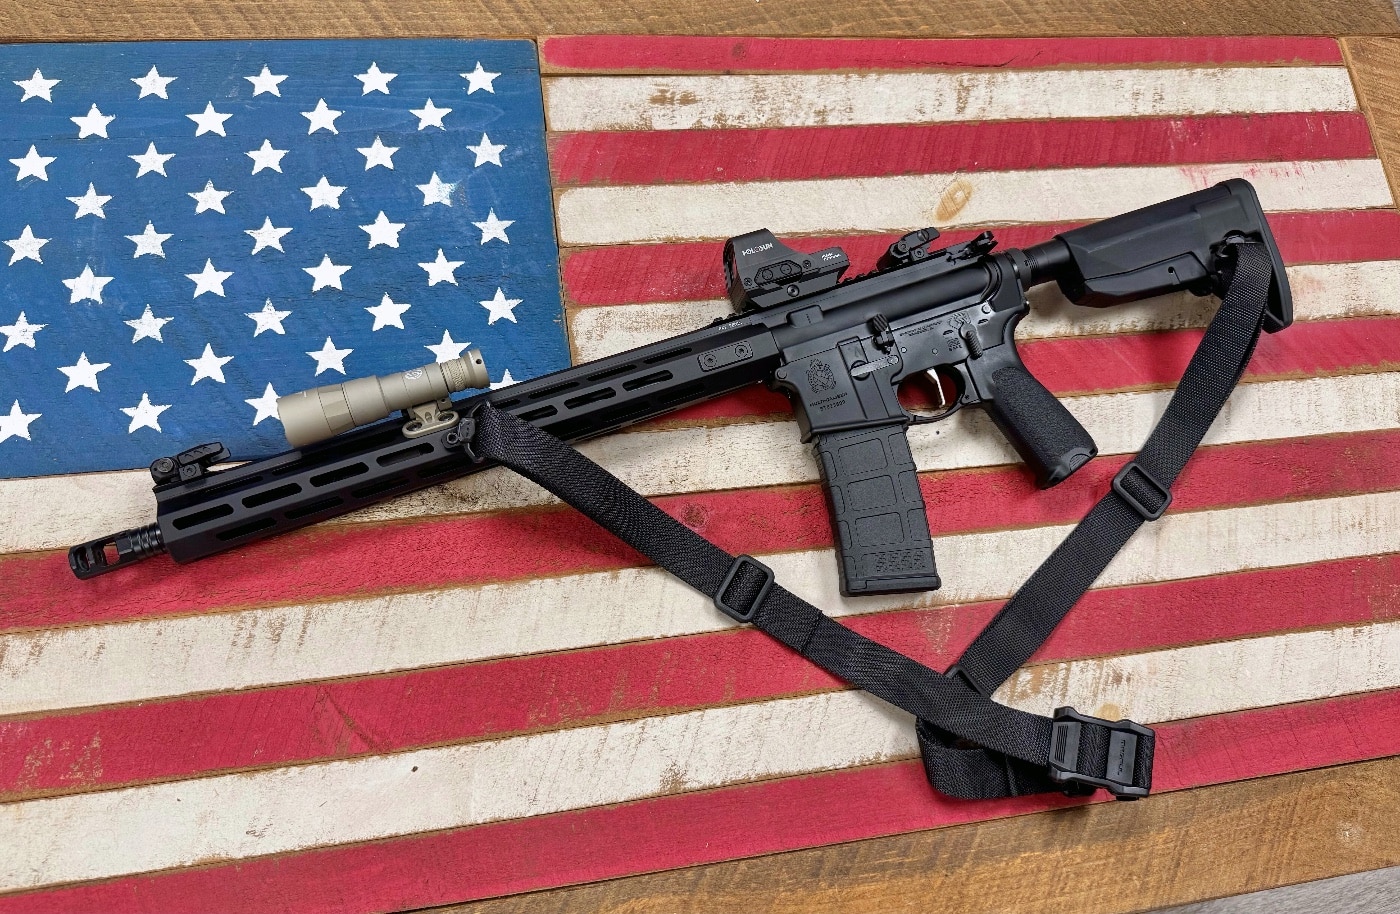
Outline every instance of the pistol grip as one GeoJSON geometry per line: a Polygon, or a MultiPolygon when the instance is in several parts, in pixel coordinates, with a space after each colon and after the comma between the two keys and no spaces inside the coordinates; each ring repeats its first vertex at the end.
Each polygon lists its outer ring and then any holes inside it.
{"type": "Polygon", "coordinates": [[[903,422],[871,427],[816,435],[816,453],[825,487],[834,531],[842,595],[855,596],[936,590],[941,583],[936,570],[925,508],[903,422]]]}
{"type": "Polygon", "coordinates": [[[1049,488],[1062,481],[1097,454],[1097,446],[1088,432],[1054,395],[1018,362],[999,367],[992,376],[994,395],[985,405],[991,417],[1027,464],[1034,470],[1040,488],[1049,488]]]}

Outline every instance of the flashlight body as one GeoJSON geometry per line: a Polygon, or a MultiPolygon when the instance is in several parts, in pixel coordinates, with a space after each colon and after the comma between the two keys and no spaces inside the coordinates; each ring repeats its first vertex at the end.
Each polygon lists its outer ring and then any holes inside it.
{"type": "Polygon", "coordinates": [[[489,380],[481,352],[473,347],[459,358],[386,375],[358,378],[339,384],[324,386],[287,395],[277,401],[278,413],[288,441],[293,447],[300,448],[328,439],[356,427],[378,421],[396,411],[434,402],[466,389],[488,387],[489,380]]]}

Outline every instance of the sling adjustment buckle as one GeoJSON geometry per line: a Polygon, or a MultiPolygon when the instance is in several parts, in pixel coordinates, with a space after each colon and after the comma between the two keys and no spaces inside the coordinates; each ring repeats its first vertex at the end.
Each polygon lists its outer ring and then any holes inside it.
{"type": "MultiPolygon", "coordinates": [[[[1101,787],[1119,800],[1132,800],[1147,796],[1150,790],[1150,765],[1146,772],[1137,772],[1137,751],[1141,740],[1154,740],[1153,731],[1129,720],[1110,721],[1080,714],[1070,707],[1056,708],[1053,718],[1049,771],[1050,780],[1062,787],[1068,796],[1088,796],[1101,787]],[[1091,773],[1083,769],[1091,763],[1096,769],[1100,763],[1081,757],[1086,727],[1107,729],[1105,769],[1102,775],[1091,773]]],[[[1094,739],[1091,745],[1099,745],[1102,741],[1094,739]]]]}
{"type": "Polygon", "coordinates": [[[1135,461],[1130,461],[1116,474],[1112,482],[1112,489],[1137,513],[1147,522],[1158,520],[1165,512],[1172,502],[1172,495],[1168,487],[1163,485],[1135,461]]]}
{"type": "Polygon", "coordinates": [[[736,557],[728,570],[720,587],[716,592],[713,599],[718,609],[737,621],[746,623],[751,621],[773,585],[775,579],[773,571],[767,566],[748,555],[744,554],[736,557]],[[734,582],[739,572],[745,566],[749,566],[763,576],[763,582],[747,608],[736,607],[725,600],[726,593],[734,582]]]}

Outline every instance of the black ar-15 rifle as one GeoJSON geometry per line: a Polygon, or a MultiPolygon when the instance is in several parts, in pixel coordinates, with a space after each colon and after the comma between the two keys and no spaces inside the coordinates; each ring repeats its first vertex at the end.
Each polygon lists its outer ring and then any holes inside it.
{"type": "Polygon", "coordinates": [[[70,567],[82,579],[164,552],[183,563],[483,469],[453,423],[482,399],[569,442],[594,437],[748,385],[765,382],[791,398],[804,440],[814,442],[835,528],[843,594],[858,595],[935,589],[939,586],[925,512],[906,435],[909,423],[942,419],[964,405],[982,405],[1046,488],[1064,479],[1097,453],[1091,436],[1024,366],[1016,352],[1014,329],[1028,311],[1026,289],[1053,279],[1076,305],[1106,306],[1184,289],[1200,295],[1220,292],[1225,280],[1220,251],[1227,240],[1243,236],[1265,243],[1274,266],[1266,331],[1288,326],[1292,313],[1280,258],[1251,185],[1235,180],[1061,234],[1039,245],[994,253],[991,232],[951,247],[933,248],[938,231],[924,228],[894,242],[873,272],[842,282],[849,261],[839,248],[799,254],[764,229],[731,239],[724,248],[724,269],[735,316],[664,341],[455,402],[445,392],[484,385],[484,376],[421,394],[422,404],[406,401],[425,388],[412,371],[392,376],[401,396],[381,399],[377,416],[355,412],[341,384],[300,395],[295,420],[285,405],[281,415],[294,444],[332,436],[280,455],[219,472],[210,468],[229,454],[217,443],[154,461],[157,522],[71,548],[70,567]],[[935,371],[955,389],[936,416],[911,416],[896,397],[902,381],[935,371]],[[335,435],[344,428],[383,417],[392,409],[405,409],[405,418],[335,435]]]}

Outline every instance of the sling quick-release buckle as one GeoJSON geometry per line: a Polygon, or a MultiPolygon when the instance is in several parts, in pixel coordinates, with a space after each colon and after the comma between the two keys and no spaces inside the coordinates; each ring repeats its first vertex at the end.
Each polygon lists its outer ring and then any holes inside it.
{"type": "Polygon", "coordinates": [[[767,566],[747,554],[737,556],[730,566],[722,583],[713,598],[718,609],[737,621],[746,623],[751,621],[773,585],[775,578],[773,571],[767,566]],[[763,582],[747,608],[739,608],[725,601],[725,595],[732,585],[741,569],[747,565],[763,576],[763,582]]]}
{"type": "Polygon", "coordinates": [[[1102,787],[1119,800],[1132,800],[1147,796],[1151,785],[1151,768],[1144,772],[1137,771],[1137,753],[1141,740],[1153,740],[1153,731],[1129,720],[1110,721],[1080,714],[1070,707],[1056,708],[1053,718],[1049,776],[1052,782],[1063,786],[1065,793],[1070,796],[1087,796],[1102,787]],[[1082,766],[1092,763],[1083,741],[1086,726],[1107,729],[1105,770],[1101,776],[1084,770],[1082,766]]]}
{"type": "Polygon", "coordinates": [[[1172,495],[1168,487],[1163,485],[1135,460],[1127,463],[1115,476],[1112,482],[1112,489],[1137,513],[1147,522],[1158,520],[1165,512],[1172,502],[1172,495]]]}

